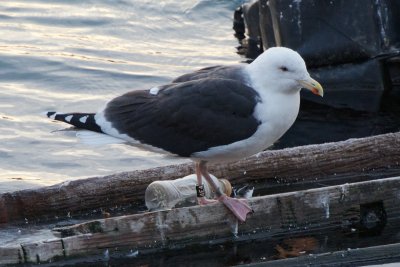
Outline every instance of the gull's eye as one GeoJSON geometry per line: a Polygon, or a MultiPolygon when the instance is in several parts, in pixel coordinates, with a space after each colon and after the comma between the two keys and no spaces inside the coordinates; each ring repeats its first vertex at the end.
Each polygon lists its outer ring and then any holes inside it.
{"type": "Polygon", "coordinates": [[[285,72],[288,71],[288,68],[284,66],[282,66],[281,65],[280,70],[285,72]]]}

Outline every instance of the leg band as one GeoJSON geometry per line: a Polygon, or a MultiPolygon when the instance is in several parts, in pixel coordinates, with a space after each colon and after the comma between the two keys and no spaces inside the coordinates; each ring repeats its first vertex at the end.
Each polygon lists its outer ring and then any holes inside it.
{"type": "Polygon", "coordinates": [[[204,185],[202,184],[200,185],[196,185],[196,189],[197,197],[205,197],[205,192],[204,185]]]}

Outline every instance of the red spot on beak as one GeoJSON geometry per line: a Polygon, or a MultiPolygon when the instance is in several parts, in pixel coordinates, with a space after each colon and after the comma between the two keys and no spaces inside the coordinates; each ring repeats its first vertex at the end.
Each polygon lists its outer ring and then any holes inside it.
{"type": "Polygon", "coordinates": [[[319,91],[315,88],[314,88],[311,90],[313,94],[318,95],[320,95],[319,91]]]}

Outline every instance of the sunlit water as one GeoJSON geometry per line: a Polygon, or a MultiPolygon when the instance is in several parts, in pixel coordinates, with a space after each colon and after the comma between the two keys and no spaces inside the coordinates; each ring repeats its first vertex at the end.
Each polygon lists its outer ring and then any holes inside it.
{"type": "Polygon", "coordinates": [[[66,180],[165,165],[182,161],[122,145],[109,145],[101,147],[91,147],[79,143],[72,132],[59,132],[67,125],[60,123],[55,123],[45,117],[44,112],[48,110],[94,112],[103,106],[108,99],[130,90],[145,89],[167,82],[179,75],[210,65],[236,63],[241,60],[234,50],[237,43],[232,34],[232,11],[243,1],[188,0],[184,1],[108,0],[68,0],[60,1],[30,0],[26,1],[0,1],[0,81],[0,193],[4,192],[50,184],[66,180]]]}

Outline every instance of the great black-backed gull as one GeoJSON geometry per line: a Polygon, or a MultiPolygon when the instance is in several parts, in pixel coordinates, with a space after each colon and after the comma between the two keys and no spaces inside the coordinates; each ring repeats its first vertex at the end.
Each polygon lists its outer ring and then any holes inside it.
{"type": "Polygon", "coordinates": [[[234,199],[224,195],[211,178],[207,170],[207,162],[220,162],[233,161],[247,157],[266,149],[281,137],[293,124],[298,114],[300,102],[300,89],[305,88],[318,95],[323,96],[323,90],[320,84],[310,77],[303,59],[296,51],[282,47],[275,47],[267,50],[250,64],[241,64],[233,66],[216,66],[203,69],[176,78],[172,83],[155,87],[148,90],[138,90],[129,92],[109,101],[103,109],[96,113],[64,113],[48,112],[47,117],[68,123],[80,128],[108,135],[118,139],[147,149],[161,151],[192,159],[196,165],[196,173],[198,178],[199,204],[206,204],[213,202],[201,196],[202,176],[214,187],[219,197],[218,200],[224,203],[240,221],[244,221],[251,210],[245,199],[234,199]]]}

